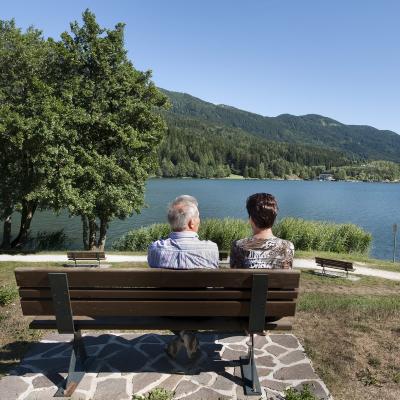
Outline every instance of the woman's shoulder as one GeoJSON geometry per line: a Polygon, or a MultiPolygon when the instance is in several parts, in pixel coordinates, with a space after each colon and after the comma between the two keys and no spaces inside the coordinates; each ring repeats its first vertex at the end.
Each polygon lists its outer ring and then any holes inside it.
{"type": "Polygon", "coordinates": [[[293,250],[294,250],[294,246],[292,242],[288,240],[279,238],[280,237],[274,237],[274,241],[275,241],[277,246],[281,247],[285,247],[290,249],[293,250]]]}

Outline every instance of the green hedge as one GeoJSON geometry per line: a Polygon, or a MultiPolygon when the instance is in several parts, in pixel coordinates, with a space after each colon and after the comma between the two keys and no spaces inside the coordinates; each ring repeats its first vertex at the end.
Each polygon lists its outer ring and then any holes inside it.
{"type": "MultiPolygon", "coordinates": [[[[338,224],[292,218],[285,218],[274,226],[274,235],[292,241],[296,250],[314,250],[344,253],[356,253],[367,254],[373,237],[370,234],[354,224],[338,224]]],[[[232,242],[237,239],[246,237],[251,234],[249,224],[245,220],[226,218],[224,219],[208,219],[201,222],[199,234],[200,238],[214,241],[222,251],[230,248],[232,242]]],[[[123,251],[145,251],[150,243],[161,238],[166,238],[170,231],[168,224],[155,224],[130,231],[112,244],[113,249],[123,251]]]]}
{"type": "Polygon", "coordinates": [[[317,221],[308,221],[303,219],[293,218],[285,218],[277,224],[274,230],[274,235],[292,241],[296,249],[309,251],[312,250],[326,251],[340,253],[354,253],[367,254],[369,250],[372,239],[372,235],[356,225],[352,224],[339,224],[317,221]]]}

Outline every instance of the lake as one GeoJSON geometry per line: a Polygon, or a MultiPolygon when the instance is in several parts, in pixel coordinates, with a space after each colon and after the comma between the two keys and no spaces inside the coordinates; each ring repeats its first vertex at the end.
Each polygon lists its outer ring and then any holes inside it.
{"type": "MultiPolygon", "coordinates": [[[[110,248],[113,240],[121,236],[130,229],[157,222],[166,222],[166,209],[169,201],[181,194],[191,194],[199,200],[201,218],[222,217],[246,218],[245,201],[250,194],[257,192],[269,192],[277,197],[280,211],[278,218],[289,216],[313,220],[321,220],[342,223],[350,222],[361,226],[373,234],[373,242],[370,256],[383,259],[392,259],[393,240],[392,227],[394,222],[400,225],[400,184],[352,182],[286,181],[256,180],[233,180],[171,179],[150,179],[147,184],[146,199],[147,206],[140,215],[135,215],[123,221],[117,220],[111,222],[107,237],[106,248],[110,248]]],[[[81,222],[79,217],[71,217],[65,212],[58,216],[48,211],[36,212],[31,226],[33,235],[39,231],[54,231],[63,228],[70,242],[69,248],[82,248],[81,233],[81,222]]],[[[17,227],[17,217],[13,221],[13,232],[17,227]]],[[[395,258],[400,259],[399,249],[395,258]]]]}

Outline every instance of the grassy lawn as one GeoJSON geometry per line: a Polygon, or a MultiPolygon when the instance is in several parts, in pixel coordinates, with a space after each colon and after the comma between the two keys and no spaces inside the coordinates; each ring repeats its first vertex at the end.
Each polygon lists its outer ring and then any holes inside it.
{"type": "MultiPolygon", "coordinates": [[[[303,271],[301,281],[301,291],[296,320],[293,333],[301,340],[317,371],[336,399],[373,400],[396,400],[400,398],[400,283],[376,278],[364,277],[357,281],[352,281],[340,278],[322,277],[303,271]]],[[[0,263],[0,286],[4,286],[0,293],[0,301],[7,304],[0,307],[0,375],[5,373],[13,365],[19,361],[31,343],[40,339],[44,332],[28,330],[29,318],[22,316],[16,295],[13,270],[22,263],[0,263]]],[[[112,267],[136,267],[144,264],[114,263],[112,267]]],[[[33,264],[38,267],[50,267],[58,265],[53,263],[33,264]]]]}

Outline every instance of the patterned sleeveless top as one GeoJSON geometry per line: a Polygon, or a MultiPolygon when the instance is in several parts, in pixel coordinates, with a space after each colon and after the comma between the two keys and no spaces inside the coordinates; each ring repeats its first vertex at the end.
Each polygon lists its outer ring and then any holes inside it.
{"type": "Polygon", "coordinates": [[[273,236],[273,237],[266,239],[256,239],[252,237],[238,240],[233,242],[230,255],[230,264],[231,268],[255,268],[278,269],[292,269],[294,253],[294,246],[290,241],[284,240],[273,236]]]}

